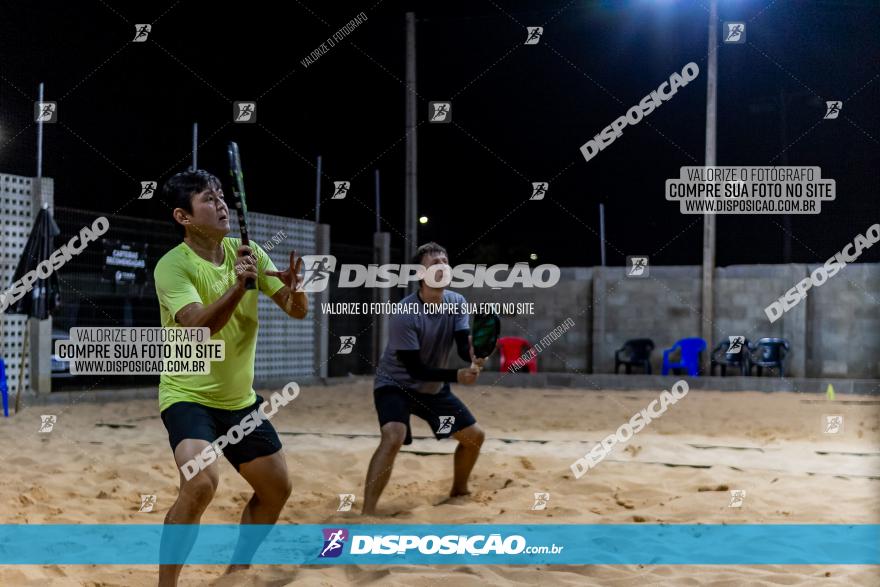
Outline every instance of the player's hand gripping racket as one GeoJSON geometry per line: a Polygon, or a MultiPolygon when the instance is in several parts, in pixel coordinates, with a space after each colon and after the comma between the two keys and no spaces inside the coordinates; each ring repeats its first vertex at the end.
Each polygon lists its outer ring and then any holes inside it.
{"type": "MultiPolygon", "coordinates": [[[[239,148],[236,142],[230,142],[228,146],[228,151],[230,174],[232,178],[233,200],[238,215],[241,238],[241,245],[249,245],[249,240],[246,197],[244,186],[242,169],[240,157],[239,148]]],[[[251,290],[257,288],[253,278],[248,278],[245,283],[246,289],[251,290]]]]}
{"type": "Polygon", "coordinates": [[[483,368],[472,359],[485,359],[495,350],[500,332],[500,319],[495,313],[477,313],[471,315],[471,333],[472,361],[471,368],[483,368]]]}

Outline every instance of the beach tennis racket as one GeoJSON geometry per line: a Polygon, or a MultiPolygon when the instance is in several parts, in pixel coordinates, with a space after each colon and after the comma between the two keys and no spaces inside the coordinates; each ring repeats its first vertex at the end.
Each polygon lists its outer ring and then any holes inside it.
{"type": "MultiPolygon", "coordinates": [[[[499,317],[494,313],[477,313],[471,315],[471,342],[475,358],[486,358],[495,350],[500,333],[501,326],[499,317]]],[[[476,364],[472,363],[471,368],[477,368],[476,364]]]]}
{"type": "MultiPolygon", "coordinates": [[[[239,148],[236,142],[230,142],[228,146],[228,152],[230,172],[232,180],[233,196],[233,200],[238,216],[242,245],[249,245],[249,240],[246,197],[244,186],[242,169],[239,148]]],[[[247,278],[245,285],[246,289],[251,290],[256,288],[255,280],[252,278],[247,278]]]]}

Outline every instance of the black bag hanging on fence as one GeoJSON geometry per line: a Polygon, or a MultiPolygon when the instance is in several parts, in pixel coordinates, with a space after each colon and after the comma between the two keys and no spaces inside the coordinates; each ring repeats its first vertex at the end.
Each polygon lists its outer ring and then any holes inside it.
{"type": "MultiPolygon", "coordinates": [[[[20,281],[25,275],[32,271],[36,271],[38,265],[49,258],[55,250],[54,240],[61,232],[46,206],[39,211],[12,280],[12,285],[20,281]]],[[[10,314],[22,314],[41,320],[46,320],[60,304],[60,291],[57,270],[53,270],[51,274],[47,279],[37,278],[32,289],[14,303],[10,304],[5,313],[10,314]]],[[[8,296],[13,292],[6,291],[8,296]]]]}

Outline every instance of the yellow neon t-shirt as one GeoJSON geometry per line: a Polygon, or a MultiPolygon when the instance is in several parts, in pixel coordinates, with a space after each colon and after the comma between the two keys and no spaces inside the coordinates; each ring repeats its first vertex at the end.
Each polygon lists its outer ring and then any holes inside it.
{"type": "MultiPolygon", "coordinates": [[[[245,293],[225,326],[210,338],[225,341],[225,360],[211,362],[210,374],[178,375],[160,375],[159,404],[160,412],[177,402],[188,401],[219,409],[234,410],[250,406],[256,399],[253,387],[255,354],[258,328],[258,290],[270,297],[283,287],[283,282],[277,278],[264,275],[267,270],[276,271],[276,266],[258,244],[250,243],[258,262],[258,288],[245,293]]],[[[160,305],[162,327],[181,327],[174,319],[178,311],[190,303],[211,304],[223,295],[236,281],[234,266],[240,238],[224,238],[222,244],[225,254],[224,262],[218,266],[200,257],[184,242],[172,249],[159,260],[154,271],[155,286],[160,305]]]]}

